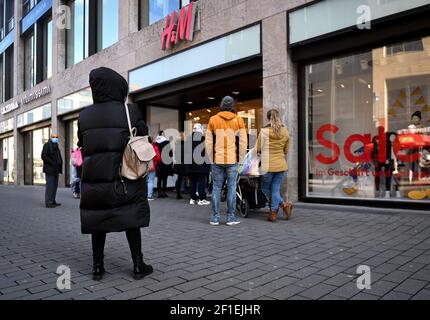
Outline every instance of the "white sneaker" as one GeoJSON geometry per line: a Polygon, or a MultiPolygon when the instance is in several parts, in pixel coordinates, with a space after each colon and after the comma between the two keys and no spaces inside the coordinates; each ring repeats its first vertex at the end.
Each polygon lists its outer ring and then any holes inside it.
{"type": "Polygon", "coordinates": [[[196,201],[192,199],[190,199],[190,205],[195,205],[196,201]]]}
{"type": "Polygon", "coordinates": [[[206,200],[200,200],[198,203],[199,206],[205,206],[210,205],[210,202],[206,200]]]}
{"type": "Polygon", "coordinates": [[[221,224],[219,222],[211,221],[210,220],[210,225],[213,226],[218,226],[221,224]]]}
{"type": "Polygon", "coordinates": [[[228,226],[232,226],[239,225],[241,222],[237,220],[235,221],[228,222],[226,223],[228,226]]]}

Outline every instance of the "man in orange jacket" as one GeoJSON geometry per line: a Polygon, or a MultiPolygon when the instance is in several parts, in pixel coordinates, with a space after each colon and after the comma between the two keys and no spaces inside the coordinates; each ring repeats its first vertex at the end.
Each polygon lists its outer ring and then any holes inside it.
{"type": "Polygon", "coordinates": [[[236,189],[238,169],[238,161],[242,163],[247,151],[247,133],[243,119],[234,113],[234,99],[229,96],[222,99],[219,113],[210,119],[205,139],[207,154],[212,163],[213,190],[212,195],[212,201],[213,215],[209,224],[216,226],[220,225],[220,201],[222,188],[226,178],[227,181],[228,194],[227,197],[227,225],[232,226],[236,225],[240,223],[235,214],[236,210],[236,189]],[[240,143],[237,146],[237,137],[240,143]]]}

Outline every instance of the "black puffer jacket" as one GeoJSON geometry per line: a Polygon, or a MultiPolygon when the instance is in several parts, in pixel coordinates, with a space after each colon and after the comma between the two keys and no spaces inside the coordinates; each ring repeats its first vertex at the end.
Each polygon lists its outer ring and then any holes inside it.
{"type": "MultiPolygon", "coordinates": [[[[108,68],[100,68],[90,72],[90,83],[92,91],[94,104],[86,108],[80,113],[78,127],[79,145],[82,149],[84,160],[82,176],[81,223],[82,233],[86,234],[104,232],[120,232],[129,229],[149,226],[150,212],[147,197],[147,183],[145,178],[134,181],[125,179],[122,185],[119,172],[123,153],[129,137],[129,132],[124,105],[128,91],[128,84],[122,76],[108,68]]],[[[129,106],[132,125],[137,128],[137,135],[142,136],[148,134],[148,128],[141,119],[140,112],[133,106],[129,106]]]]}
{"type": "Polygon", "coordinates": [[[43,147],[41,157],[43,161],[43,171],[46,175],[53,176],[57,175],[62,174],[63,161],[61,155],[58,144],[54,144],[50,139],[43,147]]]}
{"type": "Polygon", "coordinates": [[[210,163],[207,157],[205,149],[205,136],[202,134],[197,132],[193,132],[191,136],[188,138],[186,143],[188,148],[191,148],[192,152],[192,158],[187,160],[187,162],[192,162],[187,164],[187,174],[191,175],[192,174],[208,174],[210,171],[210,163]]]}

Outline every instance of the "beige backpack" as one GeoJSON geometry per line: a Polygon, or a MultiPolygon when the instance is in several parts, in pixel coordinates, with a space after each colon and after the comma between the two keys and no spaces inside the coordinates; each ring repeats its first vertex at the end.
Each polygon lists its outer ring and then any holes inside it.
{"type": "Polygon", "coordinates": [[[130,180],[136,180],[140,178],[144,178],[150,171],[153,167],[153,159],[156,155],[155,151],[152,145],[149,141],[149,136],[136,136],[136,128],[132,128],[129,110],[127,104],[124,104],[126,112],[130,136],[129,140],[123,154],[121,170],[121,175],[130,180]]]}

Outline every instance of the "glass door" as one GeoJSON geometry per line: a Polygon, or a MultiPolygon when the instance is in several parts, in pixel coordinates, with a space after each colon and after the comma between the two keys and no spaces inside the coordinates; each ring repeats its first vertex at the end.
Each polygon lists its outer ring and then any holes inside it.
{"type": "Polygon", "coordinates": [[[0,183],[5,184],[12,184],[14,181],[14,172],[15,168],[14,157],[14,137],[10,137],[2,140],[2,148],[1,150],[2,154],[1,159],[2,157],[2,168],[0,174],[0,183]]]}

